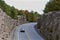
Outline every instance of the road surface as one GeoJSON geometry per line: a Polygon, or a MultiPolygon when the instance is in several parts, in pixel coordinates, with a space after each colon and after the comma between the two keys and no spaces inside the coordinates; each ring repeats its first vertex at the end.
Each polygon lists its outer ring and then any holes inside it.
{"type": "Polygon", "coordinates": [[[44,40],[36,31],[34,28],[37,23],[25,23],[27,24],[20,25],[15,32],[15,35],[14,40],[44,40]],[[22,27],[25,31],[26,32],[20,32],[21,30],[22,27]]]}

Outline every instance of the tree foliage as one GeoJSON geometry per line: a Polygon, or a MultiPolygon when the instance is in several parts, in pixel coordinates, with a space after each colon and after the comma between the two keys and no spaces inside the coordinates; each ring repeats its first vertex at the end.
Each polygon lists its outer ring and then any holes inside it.
{"type": "Polygon", "coordinates": [[[44,8],[44,13],[47,13],[53,11],[60,11],[60,0],[50,0],[46,5],[45,10],[44,8]]]}
{"type": "Polygon", "coordinates": [[[14,7],[15,6],[10,6],[5,3],[4,0],[0,0],[0,8],[5,12],[7,12],[5,13],[11,17],[11,18],[16,19],[17,19],[19,15],[22,15],[26,17],[27,21],[32,22],[36,21],[38,18],[39,17],[40,17],[38,13],[33,11],[29,12],[28,10],[19,10],[14,7]]]}

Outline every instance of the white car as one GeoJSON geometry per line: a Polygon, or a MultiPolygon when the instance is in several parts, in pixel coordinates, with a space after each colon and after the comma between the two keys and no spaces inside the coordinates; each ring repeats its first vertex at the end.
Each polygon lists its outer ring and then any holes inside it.
{"type": "Polygon", "coordinates": [[[20,32],[25,32],[24,28],[22,28],[21,27],[20,32]]]}

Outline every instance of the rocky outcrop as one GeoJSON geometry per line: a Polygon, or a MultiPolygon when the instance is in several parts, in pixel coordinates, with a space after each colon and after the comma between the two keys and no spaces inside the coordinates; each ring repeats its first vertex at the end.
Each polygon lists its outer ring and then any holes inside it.
{"type": "Polygon", "coordinates": [[[38,21],[37,28],[38,28],[40,33],[44,36],[46,40],[60,40],[60,12],[58,11],[59,12],[53,11],[55,12],[50,12],[46,14],[43,14],[39,20],[38,21]]]}
{"type": "Polygon", "coordinates": [[[10,38],[10,34],[13,29],[17,26],[21,24],[26,22],[26,18],[25,17],[21,15],[22,16],[18,16],[18,20],[15,20],[10,17],[9,16],[4,13],[6,12],[3,12],[0,8],[0,40],[13,40],[10,38]]]}

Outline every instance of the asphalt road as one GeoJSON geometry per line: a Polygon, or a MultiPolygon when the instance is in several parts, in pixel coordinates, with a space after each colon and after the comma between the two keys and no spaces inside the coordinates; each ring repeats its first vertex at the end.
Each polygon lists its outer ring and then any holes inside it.
{"type": "Polygon", "coordinates": [[[44,40],[36,31],[34,28],[37,23],[25,23],[27,24],[23,24],[19,26],[15,32],[15,36],[14,40],[44,40]],[[20,32],[22,28],[26,31],[24,32],[20,32]]]}

